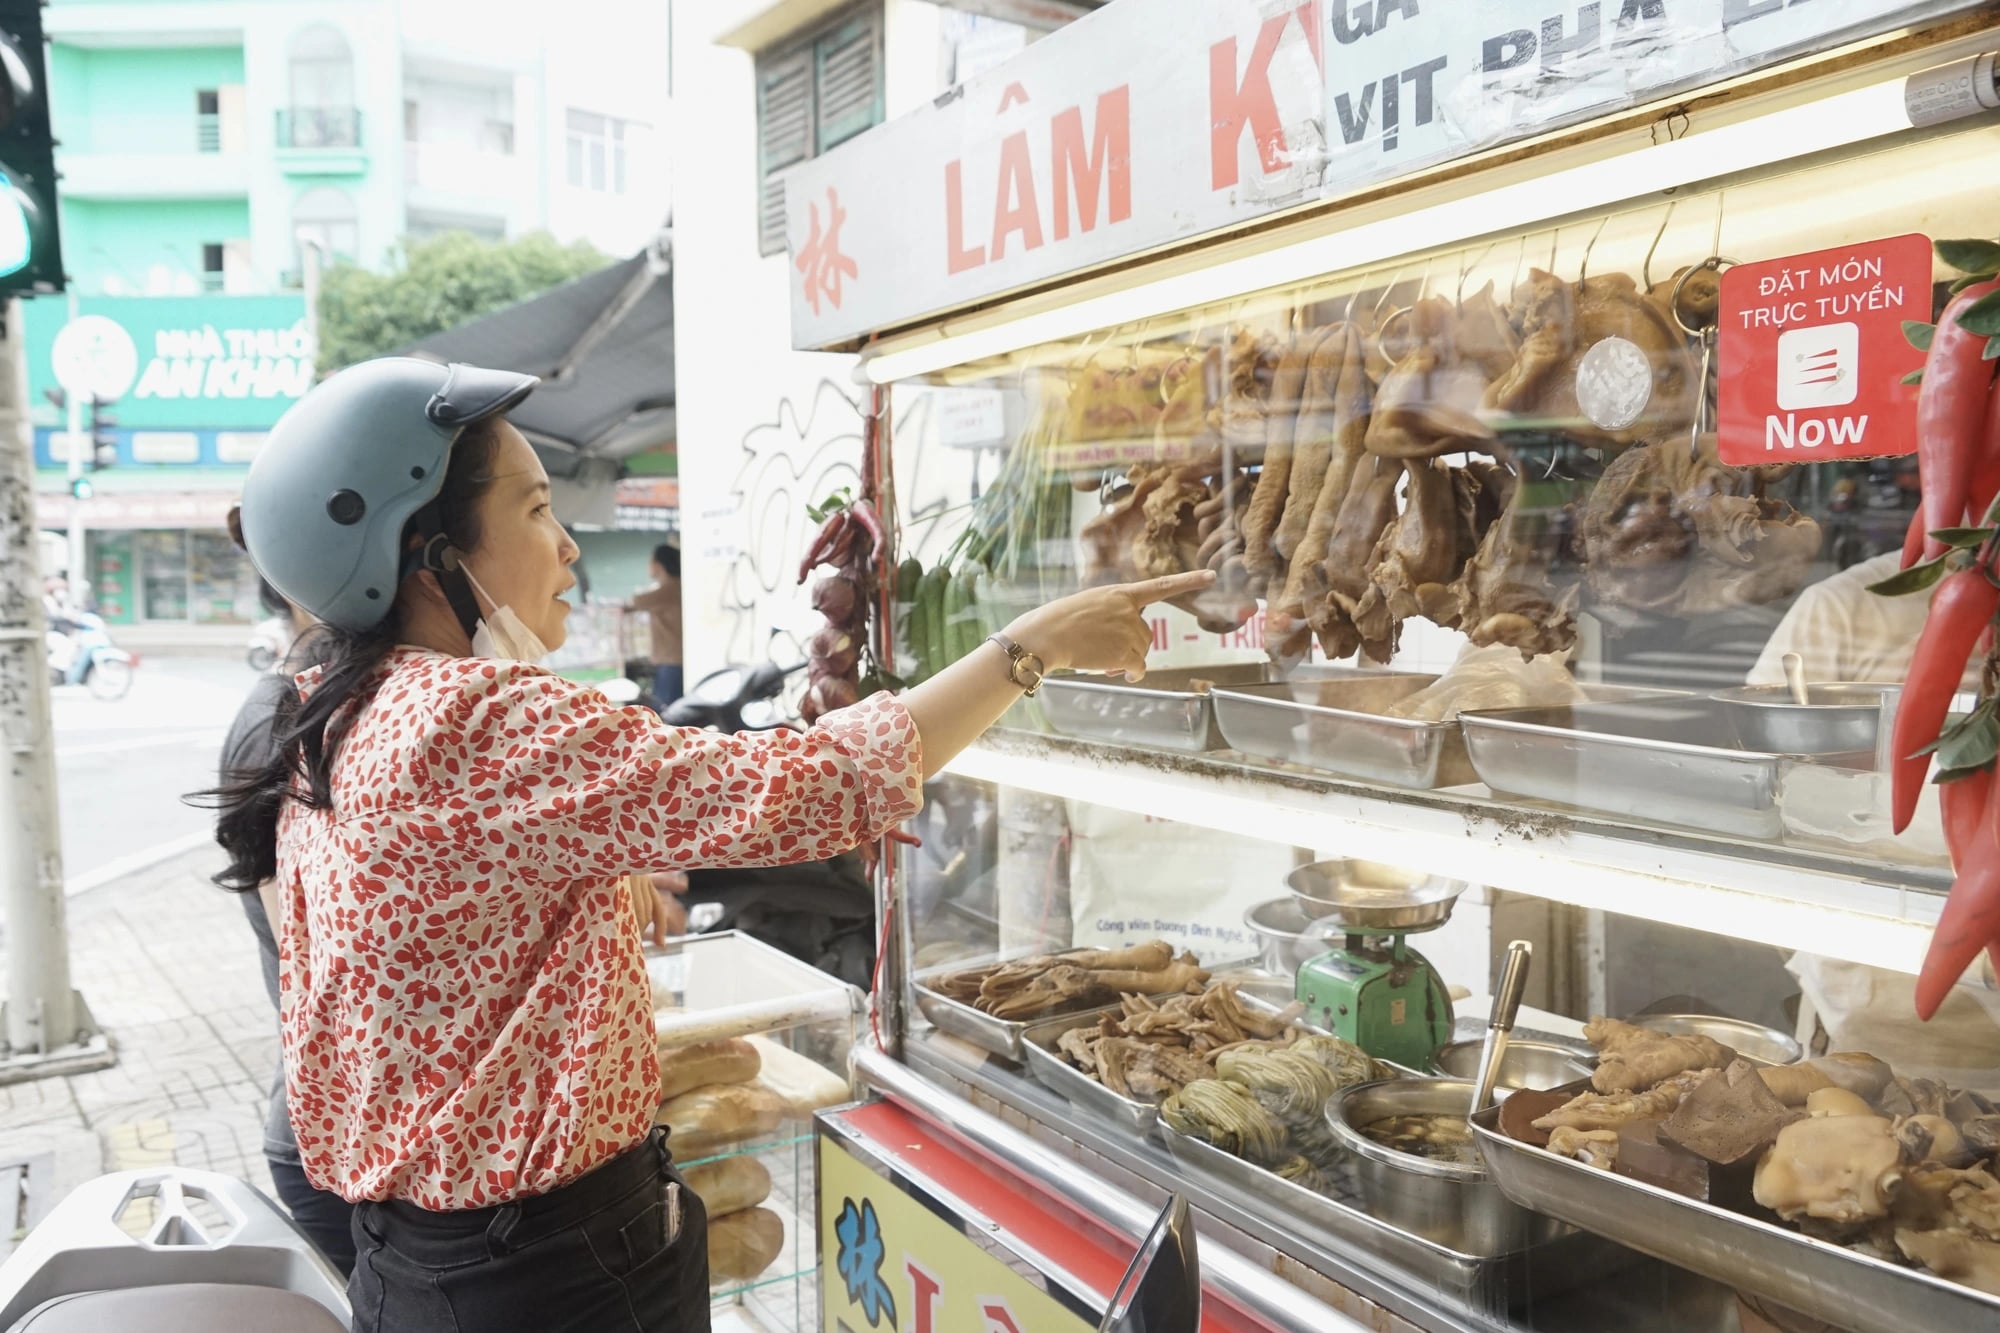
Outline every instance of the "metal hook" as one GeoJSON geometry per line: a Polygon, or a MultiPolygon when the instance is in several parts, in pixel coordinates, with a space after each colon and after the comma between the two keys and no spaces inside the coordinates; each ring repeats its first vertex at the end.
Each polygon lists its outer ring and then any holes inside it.
{"type": "Polygon", "coordinates": [[[1550,252],[1547,270],[1552,276],[1557,268],[1557,257],[1558,253],[1560,228],[1556,227],[1551,230],[1550,252]]]}
{"type": "Polygon", "coordinates": [[[1460,270],[1455,297],[1455,303],[1463,304],[1463,289],[1466,281],[1472,272],[1485,263],[1499,243],[1496,239],[1483,250],[1477,259],[1463,265],[1460,270]]]}
{"type": "Polygon", "coordinates": [[[1687,282],[1697,273],[1707,271],[1720,272],[1722,268],[1736,265],[1739,261],[1713,254],[1696,265],[1687,267],[1679,274],[1670,290],[1668,301],[1669,313],[1678,327],[1689,337],[1703,338],[1713,327],[1696,328],[1683,319],[1680,307],[1680,300],[1687,282]]]}
{"type": "Polygon", "coordinates": [[[1600,221],[1590,240],[1587,244],[1579,265],[1578,287],[1581,287],[1587,280],[1587,266],[1595,245],[1601,237],[1609,219],[1608,213],[1600,221]]]}
{"type": "Polygon", "coordinates": [[[1370,317],[1379,322],[1382,310],[1388,302],[1395,286],[1401,281],[1402,268],[1400,266],[1393,271],[1390,279],[1383,287],[1370,317]]]}
{"type": "Polygon", "coordinates": [[[1642,281],[1645,290],[1650,291],[1654,285],[1651,276],[1650,267],[1658,247],[1669,226],[1678,200],[1668,200],[1660,225],[1649,247],[1642,265],[1642,281]]]}

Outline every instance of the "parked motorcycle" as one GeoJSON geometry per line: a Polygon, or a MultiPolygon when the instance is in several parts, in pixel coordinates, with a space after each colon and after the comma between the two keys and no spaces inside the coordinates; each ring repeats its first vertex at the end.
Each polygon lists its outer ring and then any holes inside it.
{"type": "Polygon", "coordinates": [[[110,700],[121,698],[129,691],[137,658],[115,646],[101,617],[89,612],[73,611],[51,622],[45,641],[46,658],[53,684],[86,684],[95,698],[110,700]]]}
{"type": "Polygon", "coordinates": [[[0,1266],[0,1329],[286,1329],[304,1333],[343,1333],[351,1327],[351,1312],[341,1276],[270,1198],[240,1180],[205,1171],[173,1167],[118,1172],[87,1181],[59,1202],[0,1266]]]}
{"type": "Polygon", "coordinates": [[[252,670],[261,673],[271,670],[290,650],[293,638],[293,630],[289,617],[275,616],[261,621],[253,628],[246,655],[248,664],[252,670]]]}

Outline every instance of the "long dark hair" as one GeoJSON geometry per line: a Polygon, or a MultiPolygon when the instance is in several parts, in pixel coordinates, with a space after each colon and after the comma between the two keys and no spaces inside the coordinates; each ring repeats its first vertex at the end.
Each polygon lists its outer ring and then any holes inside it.
{"type": "MultiPolygon", "coordinates": [[[[272,756],[265,766],[225,771],[218,787],[189,795],[188,802],[217,809],[216,841],[230,856],[229,864],[212,878],[221,887],[238,892],[252,891],[276,873],[277,825],[284,803],[291,799],[315,810],[332,807],[330,776],[339,748],[351,728],[363,700],[381,664],[401,638],[401,615],[394,608],[382,622],[364,631],[348,631],[320,623],[303,634],[288,665],[325,668],[309,699],[302,702],[294,689],[284,692],[271,718],[272,756]]],[[[494,461],[500,442],[497,417],[468,426],[452,448],[439,494],[405,529],[402,545],[443,533],[463,552],[477,548],[482,535],[476,504],[494,482],[494,461]]]]}

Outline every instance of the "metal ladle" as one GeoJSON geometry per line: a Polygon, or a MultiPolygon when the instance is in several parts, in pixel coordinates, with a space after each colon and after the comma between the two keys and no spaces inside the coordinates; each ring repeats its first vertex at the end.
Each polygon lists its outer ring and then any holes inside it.
{"type": "Polygon", "coordinates": [[[1523,939],[1510,942],[1495,992],[1493,1008],[1482,1047],[1479,1068],[1469,1115],[1475,1115],[1486,1107],[1491,1099],[1511,1036],[1527,981],[1532,955],[1532,945],[1523,939]]]}
{"type": "Polygon", "coordinates": [[[1781,665],[1794,702],[1801,707],[1809,705],[1808,691],[1805,680],[1802,656],[1795,652],[1787,652],[1781,656],[1781,665]]]}

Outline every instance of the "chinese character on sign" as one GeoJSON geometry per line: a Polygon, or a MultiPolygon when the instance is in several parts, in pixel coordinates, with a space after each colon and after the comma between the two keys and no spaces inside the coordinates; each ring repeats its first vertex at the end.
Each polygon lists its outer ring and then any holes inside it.
{"type": "Polygon", "coordinates": [[[830,186],[827,191],[827,214],[823,224],[818,204],[809,204],[810,230],[807,240],[800,250],[794,265],[804,277],[804,294],[814,314],[819,314],[821,298],[826,298],[836,310],[841,306],[843,278],[858,278],[858,266],[852,258],[841,253],[839,246],[840,229],[847,215],[838,202],[837,192],[830,186]]]}
{"type": "Polygon", "coordinates": [[[884,1316],[892,1329],[898,1325],[894,1298],[881,1275],[886,1249],[873,1201],[864,1198],[858,1208],[853,1198],[846,1198],[835,1228],[838,1245],[836,1263],[846,1289],[848,1300],[861,1305],[871,1328],[877,1328],[884,1316]]]}

